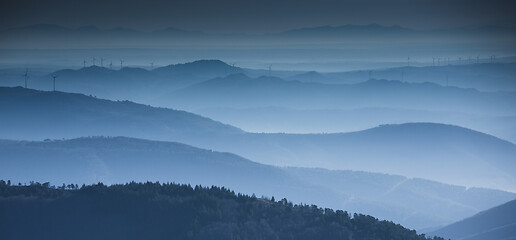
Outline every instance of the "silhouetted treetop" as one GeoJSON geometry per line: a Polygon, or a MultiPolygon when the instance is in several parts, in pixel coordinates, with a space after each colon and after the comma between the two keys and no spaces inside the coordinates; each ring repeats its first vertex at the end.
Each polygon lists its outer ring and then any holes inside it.
{"type": "Polygon", "coordinates": [[[71,184],[56,187],[33,182],[29,185],[11,185],[1,180],[0,185],[0,239],[232,239],[422,239],[426,237],[392,222],[382,221],[370,216],[355,213],[352,217],[345,211],[320,208],[314,205],[294,205],[286,199],[277,201],[240,194],[223,187],[209,187],[182,185],[171,183],[137,183],[133,182],[122,185],[107,186],[101,183],[81,187],[71,184]]]}

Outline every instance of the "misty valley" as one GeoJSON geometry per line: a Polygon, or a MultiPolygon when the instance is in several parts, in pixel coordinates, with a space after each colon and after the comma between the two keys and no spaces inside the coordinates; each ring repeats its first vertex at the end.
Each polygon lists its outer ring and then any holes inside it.
{"type": "Polygon", "coordinates": [[[207,239],[250,240],[254,239],[439,240],[516,240],[516,25],[506,0],[475,0],[471,6],[459,1],[386,2],[367,0],[373,11],[351,1],[316,3],[282,0],[266,8],[252,1],[188,2],[168,1],[94,1],[88,5],[60,0],[48,4],[32,0],[23,3],[10,0],[0,4],[0,198],[0,239],[207,239]],[[441,17],[441,21],[423,21],[421,16],[441,17]],[[66,14],[53,12],[56,7],[68,10],[66,14]],[[463,15],[449,15],[463,10],[463,15]]]}

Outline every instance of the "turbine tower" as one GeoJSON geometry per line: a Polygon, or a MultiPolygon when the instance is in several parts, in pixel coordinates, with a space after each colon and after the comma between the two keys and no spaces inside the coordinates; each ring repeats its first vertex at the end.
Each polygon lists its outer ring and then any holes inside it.
{"type": "Polygon", "coordinates": [[[93,65],[91,66],[95,66],[95,64],[96,58],[94,57],[93,56],[92,61],[93,65]]]}
{"type": "Polygon", "coordinates": [[[410,57],[407,57],[407,66],[411,67],[410,66],[410,57]]]}
{"type": "Polygon", "coordinates": [[[123,64],[124,60],[120,60],[120,69],[124,68],[123,67],[123,64]]]}
{"type": "Polygon", "coordinates": [[[269,78],[271,75],[271,69],[272,65],[270,65],[268,66],[269,78]]]}
{"type": "Polygon", "coordinates": [[[153,70],[154,66],[154,61],[150,63],[151,67],[151,70],[153,70]]]}
{"type": "Polygon", "coordinates": [[[57,76],[55,75],[52,76],[53,80],[53,91],[55,92],[56,91],[55,88],[55,83],[57,76]]]}
{"type": "Polygon", "coordinates": [[[25,82],[24,87],[27,88],[27,84],[28,74],[28,69],[26,68],[25,74],[21,76],[25,76],[24,77],[25,82]]]}
{"type": "Polygon", "coordinates": [[[83,66],[85,69],[87,61],[84,59],[83,60],[83,66]]]}
{"type": "Polygon", "coordinates": [[[112,61],[111,59],[109,66],[110,69],[112,69],[112,64],[113,66],[112,61]]]}

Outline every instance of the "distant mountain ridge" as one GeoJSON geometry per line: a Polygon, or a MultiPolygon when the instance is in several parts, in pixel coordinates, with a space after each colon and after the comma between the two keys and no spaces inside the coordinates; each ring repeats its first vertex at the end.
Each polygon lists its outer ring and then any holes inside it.
{"type": "MultiPolygon", "coordinates": [[[[56,71],[40,76],[32,76],[33,72],[29,71],[30,77],[28,84],[29,88],[44,90],[52,90],[53,83],[52,78],[56,75],[56,89],[65,92],[81,93],[115,100],[129,100],[147,103],[152,102],[156,97],[173,90],[178,89],[210,79],[229,75],[237,73],[247,73],[253,71],[229,65],[219,60],[201,60],[180,64],[172,64],[162,67],[150,69],[121,65],[119,61],[104,61],[101,67],[100,59],[96,59],[96,64],[76,69],[64,69],[56,71]]],[[[17,70],[7,70],[3,71],[4,76],[0,76],[0,84],[3,86],[19,86],[23,85],[23,78],[21,82],[17,70]]],[[[23,73],[25,69],[18,71],[23,73]]]]}
{"type": "Polygon", "coordinates": [[[409,66],[381,69],[376,69],[357,71],[327,73],[311,72],[304,73],[289,77],[288,80],[297,80],[307,82],[314,82],[332,84],[352,84],[362,82],[368,79],[369,74],[376,79],[382,79],[397,80],[416,83],[430,82],[445,86],[454,86],[464,88],[474,88],[480,91],[516,91],[516,63],[511,63],[499,62],[499,60],[487,59],[483,57],[478,64],[477,59],[469,58],[438,59],[434,57],[434,66],[415,67],[409,66]]]}
{"type": "Polygon", "coordinates": [[[194,109],[215,107],[248,108],[267,107],[272,106],[299,109],[350,109],[370,107],[382,107],[472,113],[478,113],[500,115],[508,115],[515,114],[516,92],[481,92],[477,90],[454,87],[446,87],[433,83],[412,83],[395,80],[373,79],[353,84],[326,84],[314,82],[289,81],[271,76],[266,76],[251,78],[243,74],[235,74],[225,77],[212,79],[177,90],[161,96],[160,102],[172,102],[184,109],[194,110],[194,109]]]}
{"type": "Polygon", "coordinates": [[[152,71],[158,74],[165,76],[169,78],[174,78],[179,80],[182,78],[190,79],[188,83],[189,85],[201,82],[210,79],[218,77],[225,76],[238,73],[243,73],[248,71],[238,67],[231,66],[223,61],[217,60],[199,60],[191,62],[180,64],[173,64],[162,67],[157,68],[152,71]]]}
{"type": "MultiPolygon", "coordinates": [[[[151,70],[125,67],[120,70],[116,62],[113,69],[97,66],[92,66],[76,70],[67,69],[54,72],[46,76],[30,78],[29,87],[38,89],[52,90],[52,76],[57,76],[56,86],[59,91],[82,93],[115,100],[126,99],[158,106],[187,109],[191,111],[203,108],[254,108],[271,106],[298,109],[350,109],[380,107],[410,109],[504,116],[516,115],[514,103],[516,99],[516,91],[509,91],[512,81],[505,76],[510,74],[512,64],[482,64],[478,66],[497,69],[504,68],[506,73],[497,80],[505,83],[507,92],[487,92],[439,84],[434,78],[429,82],[410,81],[412,72],[407,71],[405,76],[409,81],[392,80],[392,74],[397,74],[399,69],[385,70],[385,79],[374,78],[349,84],[343,84],[333,77],[341,78],[349,76],[353,79],[366,73],[358,72],[330,73],[324,74],[313,72],[286,78],[259,75],[260,71],[232,66],[219,60],[201,60],[183,64],[173,64],[151,70]]],[[[16,79],[10,75],[0,80],[4,86],[16,86],[23,82],[22,78],[16,79]]],[[[459,66],[466,73],[477,66],[459,66]]],[[[406,68],[416,72],[427,70],[434,67],[427,68],[406,68]]],[[[478,76],[479,83],[484,85],[489,82],[478,76]]],[[[450,74],[449,83],[458,81],[450,74]]],[[[436,71],[447,71],[438,66],[436,71]]]]}
{"type": "Polygon", "coordinates": [[[402,36],[406,36],[410,34],[415,35],[421,32],[411,29],[402,27],[398,25],[387,26],[376,24],[370,24],[368,25],[354,25],[328,26],[321,26],[309,28],[302,28],[285,31],[277,34],[278,36],[289,37],[306,37],[311,38],[331,37],[344,37],[351,38],[369,36],[374,35],[377,37],[395,36],[399,37],[402,36]]]}
{"type": "Polygon", "coordinates": [[[121,47],[162,46],[187,45],[191,43],[206,44],[216,44],[223,43],[229,36],[241,43],[255,45],[257,39],[266,45],[271,43],[278,44],[286,44],[281,42],[287,40],[291,43],[340,42],[378,42],[378,38],[384,41],[402,38],[406,41],[416,40],[421,41],[440,39],[459,41],[465,37],[476,36],[482,36],[483,41],[487,40],[496,42],[500,36],[511,38],[516,36],[514,28],[495,27],[491,26],[475,28],[424,30],[415,30],[398,26],[385,26],[377,24],[363,25],[322,26],[287,30],[279,33],[251,34],[238,33],[228,34],[208,33],[180,29],[172,27],[145,32],[132,29],[117,27],[110,29],[101,29],[95,26],[86,26],[75,28],[70,28],[48,24],[40,24],[2,30],[0,40],[10,47],[28,46],[34,44],[47,48],[104,47],[121,47]],[[35,36],[39,39],[47,39],[45,43],[34,41],[35,36]],[[492,35],[497,37],[490,37],[492,35]]]}

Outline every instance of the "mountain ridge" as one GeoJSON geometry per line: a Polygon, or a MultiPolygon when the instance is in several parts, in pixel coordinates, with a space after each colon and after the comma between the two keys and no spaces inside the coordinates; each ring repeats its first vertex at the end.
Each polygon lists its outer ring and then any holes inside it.
{"type": "Polygon", "coordinates": [[[37,91],[19,88],[0,88],[0,110],[8,114],[0,115],[0,120],[7,124],[0,125],[0,138],[17,139],[73,138],[83,136],[103,135],[108,136],[124,136],[158,140],[175,141],[203,148],[234,153],[257,162],[279,166],[323,167],[330,169],[360,170],[396,174],[412,177],[419,177],[459,185],[486,187],[510,190],[515,188],[515,177],[512,171],[515,167],[516,146],[508,142],[479,132],[442,124],[420,123],[386,126],[358,132],[334,134],[277,134],[249,133],[228,125],[189,113],[127,102],[116,102],[105,100],[100,100],[82,95],[37,91]]]}
{"type": "Polygon", "coordinates": [[[489,239],[493,240],[510,239],[514,238],[516,231],[516,199],[481,212],[463,220],[454,223],[427,234],[428,235],[439,235],[448,238],[464,240],[474,240],[489,239]]]}

